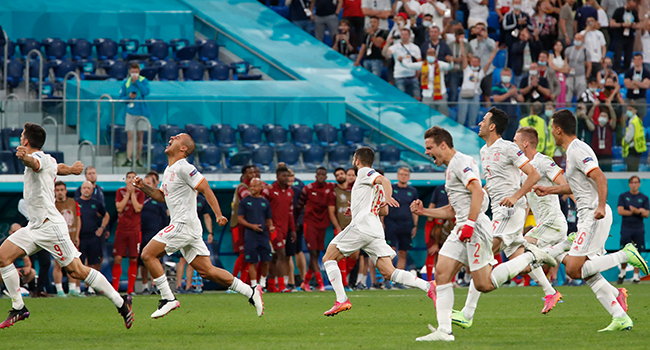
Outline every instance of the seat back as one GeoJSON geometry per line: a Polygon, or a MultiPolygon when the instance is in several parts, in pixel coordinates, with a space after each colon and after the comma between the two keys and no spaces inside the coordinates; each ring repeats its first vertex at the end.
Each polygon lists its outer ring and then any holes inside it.
{"type": "Polygon", "coordinates": [[[17,43],[19,47],[21,55],[23,58],[32,50],[36,50],[40,51],[41,49],[42,44],[38,41],[32,38],[22,38],[17,40],[17,43]]]}
{"type": "Polygon", "coordinates": [[[506,66],[507,56],[507,50],[499,50],[495,56],[494,60],[493,61],[493,65],[497,68],[503,68],[506,66]]]}
{"type": "Polygon", "coordinates": [[[400,160],[401,151],[397,146],[393,145],[382,145],[380,149],[380,161],[382,162],[393,163],[398,163],[400,160]]]}
{"type": "Polygon", "coordinates": [[[303,162],[306,164],[310,164],[315,165],[322,164],[324,159],[325,153],[322,147],[318,145],[312,144],[307,144],[303,153],[303,162]]]}
{"type": "Polygon", "coordinates": [[[316,124],[314,127],[318,141],[324,146],[332,145],[338,143],[338,129],[332,125],[328,124],[316,124]]]}
{"type": "Polygon", "coordinates": [[[267,124],[263,126],[263,131],[265,135],[267,141],[271,146],[275,146],[285,144],[287,141],[287,130],[280,125],[267,124]]]}
{"type": "Polygon", "coordinates": [[[298,148],[292,144],[285,144],[280,147],[277,151],[278,162],[283,162],[289,165],[294,165],[298,163],[300,153],[298,148]]]}
{"type": "Polygon", "coordinates": [[[137,53],[138,50],[140,45],[138,39],[121,39],[119,43],[120,48],[121,46],[122,52],[122,58],[126,58],[128,54],[133,54],[137,53]]]}
{"type": "Polygon", "coordinates": [[[209,73],[210,80],[216,81],[214,80],[224,81],[229,79],[231,67],[223,62],[215,61],[209,61],[205,63],[209,73]]]}
{"type": "Polygon", "coordinates": [[[345,143],[349,145],[363,143],[364,139],[364,129],[359,126],[360,125],[354,124],[346,123],[341,125],[342,136],[345,143]]]}
{"type": "Polygon", "coordinates": [[[89,59],[92,55],[92,44],[87,40],[82,38],[80,39],[69,39],[68,42],[71,51],[71,55],[73,59],[78,60],[89,59]]]}
{"type": "Polygon", "coordinates": [[[201,151],[200,156],[201,164],[203,165],[218,166],[221,160],[221,152],[218,147],[212,145],[208,145],[201,151]]]}
{"type": "Polygon", "coordinates": [[[142,69],[141,68],[140,75],[144,76],[147,80],[152,81],[155,79],[159,71],[159,68],[157,67],[146,67],[142,69]]]}
{"type": "Polygon", "coordinates": [[[23,129],[15,127],[8,127],[1,130],[3,131],[0,132],[2,136],[3,149],[15,152],[17,147],[20,146],[20,140],[23,129]]]}
{"type": "Polygon", "coordinates": [[[167,155],[165,153],[165,146],[157,144],[153,144],[151,148],[151,160],[152,158],[151,168],[159,173],[163,173],[164,170],[167,165],[168,161],[167,155]]]}
{"type": "Polygon", "coordinates": [[[197,146],[202,148],[206,146],[210,143],[210,131],[205,125],[199,124],[194,127],[189,133],[192,138],[197,146]]]}
{"type": "Polygon", "coordinates": [[[7,81],[10,86],[14,88],[18,87],[18,84],[23,80],[24,68],[24,64],[17,59],[14,59],[8,62],[7,71],[7,81]]]}
{"type": "Polygon", "coordinates": [[[159,79],[162,81],[177,81],[179,77],[179,69],[177,64],[173,61],[159,61],[161,64],[158,74],[159,79]]]}
{"type": "Polygon", "coordinates": [[[60,151],[48,151],[45,153],[51,154],[49,155],[56,159],[57,163],[62,164],[60,163],[65,163],[64,160],[64,153],[60,151]]]}
{"type": "Polygon", "coordinates": [[[196,45],[190,45],[185,47],[184,47],[176,51],[173,51],[173,56],[176,61],[190,60],[194,59],[198,51],[199,47],[196,45]]]}
{"type": "Polygon", "coordinates": [[[148,52],[151,56],[152,60],[164,60],[168,57],[169,53],[169,45],[165,42],[161,40],[157,39],[147,39],[146,44],[148,52]]]}
{"type": "Polygon", "coordinates": [[[213,124],[211,127],[214,137],[215,143],[220,146],[232,145],[236,143],[236,130],[231,126],[227,124],[213,124]]]}
{"type": "Polygon", "coordinates": [[[49,59],[62,59],[66,56],[67,52],[67,46],[65,42],[59,38],[47,38],[49,39],[44,39],[42,43],[45,48],[45,56],[49,59]]]}
{"type": "Polygon", "coordinates": [[[160,124],[159,129],[162,139],[163,144],[167,144],[171,137],[183,132],[183,129],[177,125],[171,124],[160,124]]]}
{"type": "Polygon", "coordinates": [[[95,74],[97,67],[97,61],[93,59],[82,59],[77,61],[77,66],[78,68],[82,74],[82,77],[84,74],[88,74],[92,75],[95,74]]]}
{"type": "Polygon", "coordinates": [[[76,63],[70,60],[56,60],[56,65],[54,69],[54,75],[58,80],[62,80],[65,76],[67,73],[76,71],[77,65],[76,63]]]}
{"type": "Polygon", "coordinates": [[[185,81],[198,81],[203,80],[204,72],[204,66],[200,63],[195,61],[189,60],[191,61],[183,61],[183,77],[185,81]]]}
{"type": "Polygon", "coordinates": [[[256,125],[252,124],[241,124],[237,126],[243,144],[248,147],[249,146],[261,143],[261,130],[256,125]]]}
{"type": "Polygon", "coordinates": [[[173,52],[178,51],[188,46],[189,46],[189,41],[188,39],[184,39],[180,38],[178,39],[174,39],[170,40],[170,47],[171,45],[173,52]]]}
{"type": "Polygon", "coordinates": [[[115,151],[122,152],[126,151],[127,144],[128,138],[124,125],[112,125],[108,124],[106,131],[106,139],[110,144],[111,134],[111,130],[114,130],[114,139],[113,146],[115,151]]]}
{"type": "Polygon", "coordinates": [[[337,165],[341,164],[345,164],[349,163],[350,159],[351,151],[349,146],[343,145],[337,145],[329,152],[328,157],[330,163],[336,163],[337,165]]]}
{"type": "Polygon", "coordinates": [[[2,150],[4,151],[0,151],[0,174],[4,175],[5,174],[15,174],[17,173],[16,168],[14,163],[14,159],[15,157],[12,151],[2,150]]]}
{"type": "Polygon", "coordinates": [[[313,140],[313,130],[306,125],[296,124],[292,124],[289,128],[293,142],[298,145],[307,144],[311,144],[313,140]]]}
{"type": "Polygon", "coordinates": [[[94,40],[94,44],[96,48],[98,58],[102,60],[113,59],[117,59],[118,50],[118,46],[116,42],[109,38],[99,38],[94,40]]]}
{"type": "Polygon", "coordinates": [[[114,61],[112,65],[111,65],[107,68],[107,72],[110,78],[113,79],[119,80],[123,80],[128,76],[129,72],[129,67],[122,61],[116,60],[118,61],[114,61]]]}
{"type": "MultiPolygon", "coordinates": [[[[10,40],[7,41],[8,49],[8,53],[7,55],[9,59],[13,59],[15,56],[15,49],[16,43],[15,43],[10,40]]],[[[1,61],[4,61],[4,48],[3,46],[0,46],[0,58],[2,58],[3,60],[1,61]]]]}
{"type": "Polygon", "coordinates": [[[219,45],[213,40],[203,40],[196,43],[200,46],[198,54],[199,59],[205,62],[213,60],[218,60],[219,50],[219,45]]]}
{"type": "Polygon", "coordinates": [[[273,155],[274,153],[273,148],[267,145],[257,145],[253,150],[252,160],[253,164],[264,166],[267,166],[273,163],[273,155]]]}

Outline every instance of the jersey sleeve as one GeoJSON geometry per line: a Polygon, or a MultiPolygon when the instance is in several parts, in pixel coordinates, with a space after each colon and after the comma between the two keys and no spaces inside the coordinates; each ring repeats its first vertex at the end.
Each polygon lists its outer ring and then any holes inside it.
{"type": "Polygon", "coordinates": [[[544,171],[544,172],[548,178],[552,180],[554,183],[558,176],[560,176],[564,171],[551,159],[547,159],[549,160],[545,160],[544,171]]]}
{"type": "Polygon", "coordinates": [[[464,186],[467,187],[471,181],[476,180],[480,181],[478,174],[476,174],[469,163],[465,162],[464,164],[462,163],[457,164],[452,170],[455,176],[460,179],[464,186]]]}
{"type": "Polygon", "coordinates": [[[124,197],[124,190],[123,192],[121,188],[117,190],[116,195],[116,203],[122,201],[124,197]]]}
{"type": "Polygon", "coordinates": [[[371,169],[366,173],[368,174],[363,174],[362,181],[361,179],[361,184],[366,185],[372,186],[375,182],[376,179],[381,176],[383,176],[376,171],[377,170],[371,169]]]}
{"type": "Polygon", "coordinates": [[[204,179],[203,175],[197,170],[195,166],[185,162],[178,173],[178,174],[184,181],[194,189],[196,189],[198,186],[204,179]]]}
{"type": "Polygon", "coordinates": [[[582,148],[577,148],[572,155],[576,164],[578,169],[586,175],[593,170],[599,167],[598,161],[594,155],[582,148]]]}
{"type": "Polygon", "coordinates": [[[530,161],[524,153],[523,151],[518,148],[515,144],[511,144],[508,149],[508,156],[516,166],[520,169],[526,164],[530,161]]]}

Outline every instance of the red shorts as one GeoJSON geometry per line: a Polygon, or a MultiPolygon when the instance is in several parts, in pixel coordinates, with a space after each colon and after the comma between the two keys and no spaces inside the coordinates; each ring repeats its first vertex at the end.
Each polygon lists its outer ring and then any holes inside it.
{"type": "Polygon", "coordinates": [[[271,240],[273,247],[274,250],[278,249],[282,249],[285,248],[286,240],[288,235],[285,231],[284,233],[276,229],[272,234],[271,232],[271,240]]]}
{"type": "Polygon", "coordinates": [[[303,229],[305,241],[307,245],[308,250],[316,250],[320,251],[324,250],[324,243],[326,231],[326,228],[317,228],[310,224],[304,223],[303,229]]]}
{"type": "Polygon", "coordinates": [[[117,230],[115,237],[113,249],[113,255],[116,256],[135,258],[139,257],[140,250],[141,236],[141,231],[133,232],[129,232],[123,233],[117,230]]]}
{"type": "Polygon", "coordinates": [[[232,233],[233,251],[235,253],[244,253],[244,244],[245,246],[244,239],[244,227],[241,225],[239,225],[231,229],[232,233]]]}

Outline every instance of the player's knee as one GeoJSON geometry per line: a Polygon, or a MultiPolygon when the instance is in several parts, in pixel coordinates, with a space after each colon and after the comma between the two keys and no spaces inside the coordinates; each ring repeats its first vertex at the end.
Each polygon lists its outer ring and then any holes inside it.
{"type": "Polygon", "coordinates": [[[566,273],[570,278],[575,279],[581,279],[582,277],[582,273],[581,268],[580,268],[576,266],[573,266],[569,265],[571,266],[566,266],[566,273]]]}

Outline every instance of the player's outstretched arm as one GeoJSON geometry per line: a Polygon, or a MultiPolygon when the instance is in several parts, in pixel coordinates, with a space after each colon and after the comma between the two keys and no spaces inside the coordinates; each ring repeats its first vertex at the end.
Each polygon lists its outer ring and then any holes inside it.
{"type": "Polygon", "coordinates": [[[566,194],[571,195],[572,193],[571,189],[568,183],[556,186],[543,186],[537,185],[533,186],[533,190],[538,196],[542,197],[548,195],[555,194],[562,195],[566,194]]]}
{"type": "Polygon", "coordinates": [[[27,148],[24,146],[18,146],[16,152],[16,154],[17,158],[21,160],[26,167],[30,168],[34,171],[37,172],[40,168],[40,164],[39,160],[28,154],[27,153],[27,148]]]}
{"type": "Polygon", "coordinates": [[[57,165],[57,175],[63,176],[68,175],[79,175],[83,172],[84,168],[84,166],[80,161],[76,161],[72,166],[69,166],[65,164],[61,163],[57,165]]]}
{"type": "Polygon", "coordinates": [[[141,178],[137,176],[136,176],[133,181],[133,185],[137,188],[141,190],[148,196],[154,200],[160,202],[164,203],[165,201],[164,195],[162,191],[158,189],[153,188],[145,184],[141,178]]]}
{"type": "Polygon", "coordinates": [[[202,193],[205,197],[208,203],[212,209],[215,215],[218,226],[224,226],[229,220],[225,217],[224,217],[221,211],[220,206],[216,198],[216,197],[211,189],[207,180],[204,180],[198,185],[197,190],[202,193]]]}
{"type": "Polygon", "coordinates": [[[521,187],[512,197],[508,197],[503,199],[500,204],[507,207],[513,207],[518,200],[527,193],[531,191],[534,185],[540,180],[541,176],[530,163],[526,163],[521,169],[528,177],[521,187]]]}
{"type": "Polygon", "coordinates": [[[468,216],[468,220],[476,221],[479,215],[482,211],[481,208],[482,208],[484,193],[480,181],[476,180],[472,180],[467,186],[467,187],[471,194],[471,201],[470,210],[468,216]]]}
{"type": "Polygon", "coordinates": [[[599,202],[595,214],[595,218],[598,220],[604,218],[606,212],[605,210],[608,190],[607,185],[607,180],[604,174],[600,168],[595,168],[588,173],[587,176],[593,179],[596,183],[599,198],[599,202]]]}
{"type": "MultiPolygon", "coordinates": [[[[567,185],[568,187],[568,183],[563,175],[564,174],[560,174],[554,179],[554,183],[555,183],[558,185],[567,185]]],[[[569,196],[573,201],[574,203],[578,203],[573,195],[574,194],[569,194],[569,196]]]]}
{"type": "Polygon", "coordinates": [[[380,176],[375,179],[375,184],[379,183],[380,184],[381,184],[384,190],[385,196],[385,201],[389,206],[394,207],[400,207],[399,202],[396,201],[392,196],[393,193],[392,186],[391,182],[384,176],[380,176]]]}
{"type": "Polygon", "coordinates": [[[424,208],[421,200],[417,199],[411,203],[410,208],[412,213],[421,216],[425,216],[436,219],[451,219],[455,217],[455,212],[451,205],[448,204],[442,207],[438,208],[424,208]]]}

